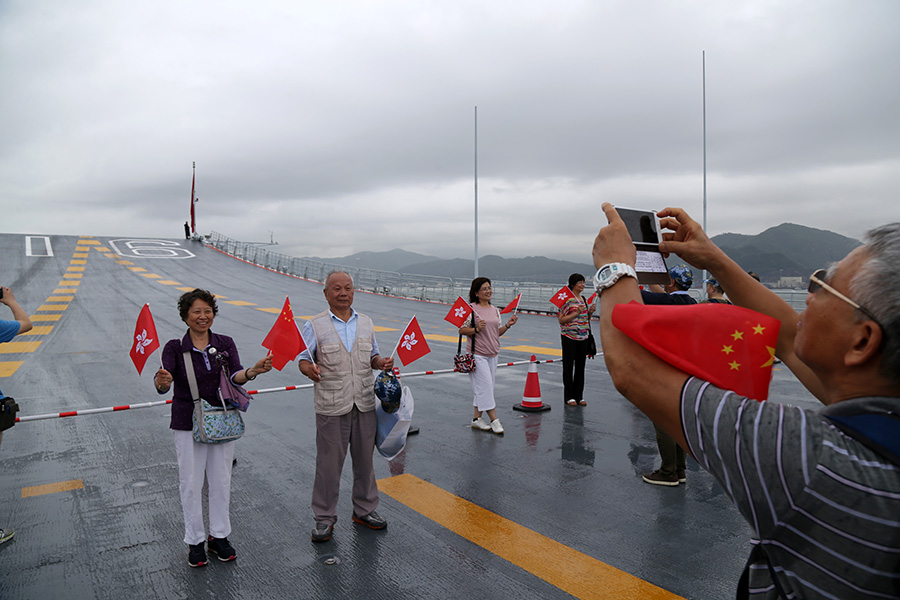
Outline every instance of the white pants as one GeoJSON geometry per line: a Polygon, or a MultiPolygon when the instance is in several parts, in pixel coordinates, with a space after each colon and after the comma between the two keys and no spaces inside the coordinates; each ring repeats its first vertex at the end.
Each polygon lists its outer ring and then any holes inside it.
{"type": "Polygon", "coordinates": [[[208,486],[209,532],[212,537],[219,538],[227,537],[231,532],[229,509],[232,465],[235,441],[219,444],[202,444],[194,441],[192,431],[174,430],[174,436],[179,472],[179,486],[185,529],[184,542],[192,546],[206,541],[202,505],[202,491],[205,473],[208,486]]]}
{"type": "Polygon", "coordinates": [[[486,411],[494,409],[497,406],[494,398],[494,392],[495,378],[498,361],[498,356],[488,357],[475,354],[474,357],[477,369],[469,374],[474,396],[473,405],[480,411],[486,411]]]}

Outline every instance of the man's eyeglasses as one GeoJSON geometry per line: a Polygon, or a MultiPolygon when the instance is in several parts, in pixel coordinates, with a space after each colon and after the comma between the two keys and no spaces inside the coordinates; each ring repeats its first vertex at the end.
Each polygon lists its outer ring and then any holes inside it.
{"type": "Polygon", "coordinates": [[[823,288],[861,312],[880,326],[879,322],[872,313],[845,295],[841,293],[826,283],[824,279],[828,269],[819,269],[809,276],[808,293],[814,293],[823,288]]]}

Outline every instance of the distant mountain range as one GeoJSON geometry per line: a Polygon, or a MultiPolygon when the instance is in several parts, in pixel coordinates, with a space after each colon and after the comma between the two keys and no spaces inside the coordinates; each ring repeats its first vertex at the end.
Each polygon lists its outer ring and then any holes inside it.
{"type": "MultiPolygon", "coordinates": [[[[789,223],[784,223],[755,235],[727,233],[713,237],[713,241],[746,270],[756,271],[765,282],[776,282],[782,277],[806,277],[812,272],[842,258],[861,242],[832,232],[789,223]]],[[[395,249],[384,252],[362,252],[338,258],[308,257],[317,260],[352,267],[463,279],[472,277],[473,259],[446,259],[395,249]]],[[[564,284],[571,273],[578,272],[590,278],[595,269],[589,262],[581,263],[551,259],[543,256],[519,258],[504,258],[494,255],[479,257],[479,272],[493,279],[504,281],[564,284]]],[[[668,264],[675,264],[681,260],[677,257],[670,257],[668,264]]]]}

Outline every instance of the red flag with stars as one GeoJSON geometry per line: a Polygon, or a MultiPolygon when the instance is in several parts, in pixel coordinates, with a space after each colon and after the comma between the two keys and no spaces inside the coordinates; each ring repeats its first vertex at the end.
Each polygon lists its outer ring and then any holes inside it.
{"type": "Polygon", "coordinates": [[[270,350],[272,355],[272,366],[279,371],[289,362],[295,359],[302,351],[306,349],[306,345],[296,325],[289,299],[287,296],[282,310],[272,328],[262,343],[262,346],[270,350]]]}
{"type": "Polygon", "coordinates": [[[404,366],[406,366],[431,351],[415,316],[415,314],[401,335],[396,351],[398,357],[404,366]]]}
{"type": "Polygon", "coordinates": [[[614,326],[644,347],[673,366],[722,388],[759,401],[767,399],[780,322],[776,319],[742,307],[718,304],[704,304],[693,306],[648,306],[635,302],[615,306],[612,316],[614,326]]]}
{"type": "Polygon", "coordinates": [[[458,328],[462,327],[472,312],[472,308],[462,297],[458,297],[457,301],[453,305],[445,318],[445,320],[449,322],[458,328]]]}
{"type": "Polygon", "coordinates": [[[148,304],[145,304],[141,310],[138,317],[133,338],[134,342],[130,351],[130,356],[139,374],[141,374],[146,362],[149,358],[150,354],[160,347],[154,321],[148,304]]]}
{"type": "Polygon", "coordinates": [[[569,298],[575,298],[574,294],[567,286],[563,286],[549,301],[555,305],[559,308],[561,308],[569,298]]]}
{"type": "Polygon", "coordinates": [[[505,308],[501,310],[501,314],[504,314],[516,311],[522,294],[518,294],[513,301],[508,304],[505,308]]]}

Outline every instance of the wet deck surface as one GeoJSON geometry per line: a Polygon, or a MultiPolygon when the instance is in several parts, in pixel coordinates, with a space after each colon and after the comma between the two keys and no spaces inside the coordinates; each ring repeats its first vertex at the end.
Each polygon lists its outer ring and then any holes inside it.
{"type": "MultiPolygon", "coordinates": [[[[379,513],[390,522],[386,531],[374,532],[350,522],[351,465],[345,465],[338,520],[333,541],[312,545],[310,500],[315,458],[315,431],[311,389],[257,395],[245,417],[248,433],[238,442],[232,487],[232,527],[238,560],[191,570],[187,565],[168,406],[22,423],[5,432],[0,455],[0,526],[16,529],[16,538],[0,546],[0,598],[372,598],[685,598],[709,600],[731,597],[748,552],[749,528],[713,479],[689,459],[687,485],[666,489],[642,483],[640,473],[655,469],[658,460],[652,423],[614,391],[602,359],[587,361],[587,408],[564,406],[559,362],[538,366],[543,401],[553,410],[531,414],[511,410],[522,398],[527,366],[501,367],[497,376],[498,413],[507,433],[502,437],[471,429],[471,387],[465,374],[431,375],[405,379],[416,400],[414,423],[421,431],[394,462],[375,458],[382,495],[379,513]]],[[[35,321],[36,333],[15,338],[26,345],[0,347],[0,389],[17,399],[23,416],[160,400],[152,385],[153,361],[139,378],[127,354],[141,305],[149,301],[162,343],[185,332],[174,305],[182,287],[204,287],[222,297],[214,330],[234,337],[246,365],[265,354],[261,343],[288,294],[297,317],[313,315],[325,308],[321,285],[288,277],[238,261],[193,241],[173,240],[164,251],[144,240],[50,236],[53,256],[26,256],[45,253],[44,239],[0,234],[0,283],[11,286],[28,314],[59,319],[35,321]]],[[[412,314],[417,314],[433,352],[402,371],[449,369],[455,349],[455,331],[443,319],[449,306],[357,293],[354,308],[373,317],[382,353],[389,353],[412,314]]],[[[559,329],[554,317],[521,314],[518,325],[502,339],[501,362],[559,358],[559,329]]],[[[775,372],[772,397],[795,405],[815,406],[815,402],[786,370],[775,372]]],[[[282,371],[260,376],[248,389],[307,384],[292,362],[282,371]]]]}

